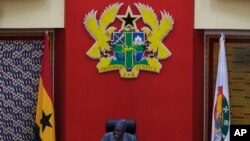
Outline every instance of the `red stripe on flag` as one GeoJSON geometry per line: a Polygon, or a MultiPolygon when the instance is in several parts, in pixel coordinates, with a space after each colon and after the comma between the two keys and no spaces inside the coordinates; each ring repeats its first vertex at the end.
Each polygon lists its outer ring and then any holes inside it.
{"type": "Polygon", "coordinates": [[[43,82],[43,84],[51,100],[53,101],[52,98],[53,98],[52,93],[52,85],[51,68],[50,51],[49,37],[47,33],[46,33],[44,37],[44,47],[43,51],[42,62],[41,75],[43,82]]]}

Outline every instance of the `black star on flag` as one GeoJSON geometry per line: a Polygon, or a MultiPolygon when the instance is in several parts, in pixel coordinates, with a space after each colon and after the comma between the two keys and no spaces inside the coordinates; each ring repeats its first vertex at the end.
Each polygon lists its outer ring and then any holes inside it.
{"type": "Polygon", "coordinates": [[[48,115],[47,116],[43,110],[42,113],[42,120],[41,118],[40,122],[42,125],[42,132],[45,130],[46,126],[51,127],[52,127],[51,123],[49,121],[52,115],[52,113],[48,115]]]}
{"type": "Polygon", "coordinates": [[[123,22],[122,25],[122,29],[127,27],[130,26],[136,29],[137,29],[136,25],[136,21],[142,16],[138,15],[133,15],[132,11],[131,10],[130,5],[127,9],[126,14],[124,15],[118,15],[117,18],[121,20],[123,22]]]}

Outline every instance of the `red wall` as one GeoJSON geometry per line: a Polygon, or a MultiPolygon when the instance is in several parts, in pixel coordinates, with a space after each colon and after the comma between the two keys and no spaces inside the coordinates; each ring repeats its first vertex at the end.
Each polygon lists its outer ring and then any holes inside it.
{"type": "MultiPolygon", "coordinates": [[[[192,141],[194,133],[193,114],[194,87],[193,76],[194,69],[193,58],[193,19],[193,12],[194,4],[193,0],[160,0],[156,1],[148,0],[141,0],[140,2],[150,5],[156,11],[160,18],[160,10],[167,10],[173,17],[175,22],[174,28],[164,41],[168,48],[173,53],[170,58],[161,61],[163,67],[160,74],[145,72],[141,71],[137,79],[129,80],[120,78],[118,71],[101,74],[98,73],[96,67],[98,60],[92,60],[86,56],[86,51],[90,48],[94,41],[84,29],[82,24],[85,14],[93,9],[97,9],[99,15],[108,5],[118,1],[91,0],[66,0],[66,21],[65,36],[66,40],[65,47],[65,68],[65,91],[62,95],[62,104],[56,106],[65,109],[64,113],[59,113],[61,120],[60,124],[65,124],[65,126],[59,126],[61,131],[60,140],[73,141],[78,141],[82,140],[89,141],[99,141],[104,133],[104,124],[107,119],[127,118],[136,120],[137,124],[137,135],[139,141],[192,141]]],[[[124,14],[129,3],[134,13],[138,13],[133,5],[136,0],[123,0],[124,4],[119,14],[124,14]]]]}
{"type": "Polygon", "coordinates": [[[66,34],[65,29],[56,29],[55,32],[55,51],[54,49],[55,54],[55,58],[54,63],[55,61],[54,68],[55,73],[54,78],[54,102],[55,114],[56,134],[56,140],[59,141],[63,141],[65,137],[66,128],[65,127],[65,118],[66,112],[65,114],[66,88],[66,83],[65,79],[66,69],[66,47],[65,43],[66,39],[65,36],[66,34]]]}
{"type": "Polygon", "coordinates": [[[193,103],[193,108],[194,116],[193,121],[194,119],[193,126],[193,130],[194,136],[193,141],[202,141],[203,139],[203,109],[204,109],[203,105],[204,105],[203,101],[204,95],[203,97],[204,91],[204,48],[203,49],[204,43],[204,31],[202,30],[195,30],[194,33],[194,59],[194,69],[193,74],[194,72],[194,78],[193,83],[194,81],[193,87],[194,94],[193,103]]]}

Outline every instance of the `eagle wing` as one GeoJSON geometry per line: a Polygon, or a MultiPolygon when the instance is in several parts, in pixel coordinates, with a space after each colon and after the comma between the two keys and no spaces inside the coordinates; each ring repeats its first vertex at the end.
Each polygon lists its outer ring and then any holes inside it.
{"type": "Polygon", "coordinates": [[[100,34],[99,32],[99,28],[98,23],[96,19],[96,13],[98,12],[93,10],[90,12],[85,16],[84,23],[85,26],[90,35],[96,40],[98,39],[98,35],[100,34]]]}
{"type": "Polygon", "coordinates": [[[157,16],[153,9],[149,6],[141,3],[136,3],[135,5],[140,13],[145,24],[146,24],[150,27],[153,32],[157,30],[159,25],[159,20],[158,22],[157,16]]]}
{"type": "Polygon", "coordinates": [[[162,20],[161,18],[159,29],[157,33],[156,33],[161,39],[161,40],[165,39],[163,38],[166,37],[169,32],[173,29],[173,25],[174,23],[173,19],[171,15],[165,11],[163,12],[161,12],[162,20]]]}
{"type": "Polygon", "coordinates": [[[108,6],[103,12],[100,18],[99,22],[100,32],[104,33],[109,24],[113,23],[120,8],[123,4],[121,3],[115,3],[113,4],[108,6]]]}

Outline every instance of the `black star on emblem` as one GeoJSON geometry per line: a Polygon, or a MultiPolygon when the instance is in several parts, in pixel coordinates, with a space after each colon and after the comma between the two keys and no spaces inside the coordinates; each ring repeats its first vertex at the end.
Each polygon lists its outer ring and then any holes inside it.
{"type": "Polygon", "coordinates": [[[133,17],[131,17],[130,13],[128,13],[127,17],[123,17],[121,18],[125,21],[125,25],[123,26],[127,27],[125,26],[130,25],[134,27],[133,21],[137,18],[133,17]]]}
{"type": "Polygon", "coordinates": [[[52,127],[51,123],[49,121],[50,117],[51,119],[52,113],[48,115],[45,114],[43,110],[42,112],[42,120],[41,118],[40,122],[42,125],[42,133],[45,129],[47,127],[45,126],[52,127]]]}
{"type": "Polygon", "coordinates": [[[123,23],[122,24],[122,29],[125,27],[130,26],[136,29],[137,29],[135,21],[136,22],[141,16],[139,15],[133,15],[133,14],[130,7],[128,7],[125,15],[119,15],[117,16],[119,20],[120,19],[123,23]]]}

